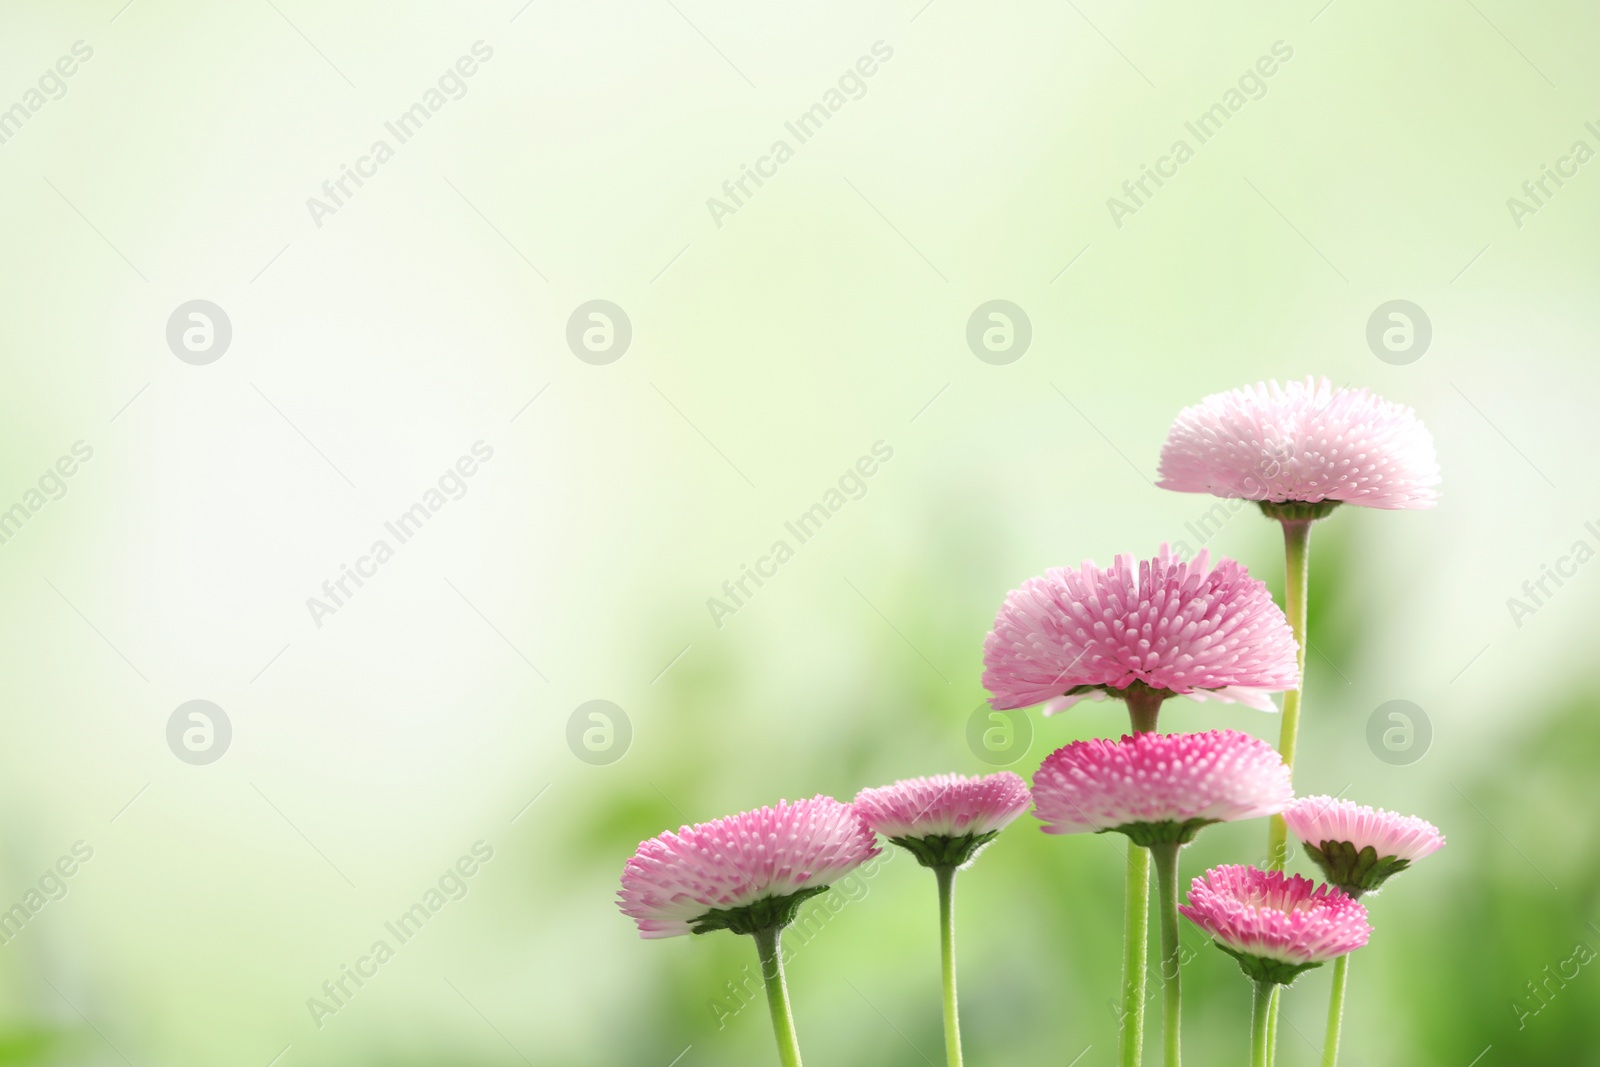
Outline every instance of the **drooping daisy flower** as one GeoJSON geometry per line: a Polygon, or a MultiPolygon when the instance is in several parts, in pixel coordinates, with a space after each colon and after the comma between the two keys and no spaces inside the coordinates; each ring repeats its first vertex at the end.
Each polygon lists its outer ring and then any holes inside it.
{"type": "Polygon", "coordinates": [[[1027,808],[1031,798],[1026,782],[1009,771],[978,777],[965,777],[949,774],[898,781],[888,786],[861,790],[854,803],[865,824],[912,853],[923,866],[933,869],[938,892],[945,1035],[948,1064],[959,1065],[962,1061],[956,986],[954,900],[955,873],[968,865],[984,847],[1027,808]]]}
{"type": "Polygon", "coordinates": [[[962,866],[1027,808],[1032,798],[1025,782],[1013,772],[1002,772],[980,777],[966,777],[949,774],[898,781],[888,786],[861,790],[853,803],[867,826],[912,852],[925,867],[962,866]]]}
{"type": "Polygon", "coordinates": [[[1187,904],[1178,910],[1212,937],[1219,948],[1236,958],[1245,974],[1257,982],[1287,984],[1302,972],[1367,945],[1371,930],[1364,906],[1334,886],[1319,885],[1301,876],[1226,864],[1212,869],[1192,882],[1187,904]]]}
{"type": "MultiPolygon", "coordinates": [[[[1287,509],[1293,518],[1318,519],[1340,502],[1389,510],[1434,507],[1440,475],[1432,437],[1411,408],[1385,400],[1364,389],[1334,389],[1329,380],[1308,378],[1303,381],[1271,382],[1212,395],[1178,413],[1161,453],[1159,485],[1166,489],[1303,507],[1287,509]]],[[[1264,509],[1278,517],[1286,509],[1264,509]]]]}
{"type": "Polygon", "coordinates": [[[1433,824],[1421,819],[1326,796],[1314,796],[1297,799],[1283,812],[1286,822],[1331,883],[1355,898],[1376,890],[1390,877],[1444,846],[1445,838],[1433,824]]]}
{"type": "Polygon", "coordinates": [[[873,835],[853,808],[824,795],[807,800],[787,802],[665,833],[642,843],[623,871],[619,905],[623,913],[634,919],[643,938],[659,938],[726,928],[744,934],[762,926],[785,926],[802,900],[826,889],[833,881],[880,853],[873,835]]]}
{"type": "Polygon", "coordinates": [[[1095,739],[1073,742],[1048,756],[1035,776],[1033,791],[1037,817],[1045,823],[1044,831],[1056,834],[1120,831],[1140,844],[1189,841],[1206,824],[1260,817],[1281,811],[1294,798],[1289,770],[1276,750],[1264,742],[1235,730],[1185,734],[1139,733],[1116,740],[1095,739]]]}
{"type": "Polygon", "coordinates": [[[1298,686],[1297,647],[1284,615],[1263,585],[1234,560],[1222,559],[1213,569],[1204,550],[1192,562],[1179,561],[1164,543],[1157,557],[1135,563],[1130,555],[1118,555],[1112,568],[1102,569],[1087,562],[1077,569],[1054,568],[1009,593],[985,642],[983,683],[998,711],[1045,703],[1045,714],[1053,714],[1085,698],[1144,696],[1158,701],[1174,695],[1237,702],[1263,710],[1274,709],[1269,693],[1298,686]]]}

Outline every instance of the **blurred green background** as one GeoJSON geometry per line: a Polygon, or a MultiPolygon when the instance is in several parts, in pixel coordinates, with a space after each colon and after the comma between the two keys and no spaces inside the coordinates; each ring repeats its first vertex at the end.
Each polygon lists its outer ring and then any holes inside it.
{"type": "MultiPolygon", "coordinates": [[[[1352,963],[1346,1064],[1600,1065],[1600,970],[1549,981],[1581,944],[1600,949],[1594,651],[1600,567],[1561,561],[1600,542],[1594,458],[1600,176],[1574,142],[1600,150],[1592,5],[1351,1],[1175,7],[937,1],[766,8],[689,0],[596,4],[14,2],[0,9],[0,354],[0,509],[23,508],[1,546],[0,906],[28,916],[0,945],[0,1063],[739,1066],[775,1061],[764,1004],[728,1010],[754,949],[731,935],[642,943],[612,902],[622,864],[642,837],[773,801],[991,765],[969,745],[984,635],[1006,591],[1044,568],[1180,543],[1239,558],[1282,594],[1277,528],[1246,509],[1203,529],[1213,503],[1151,486],[1165,426],[1183,404],[1253,380],[1323,374],[1415,406],[1438,440],[1444,498],[1431,513],[1340,512],[1315,533],[1312,643],[1298,785],[1428,817],[1450,844],[1371,901],[1376,936],[1352,963]],[[732,615],[716,619],[708,605],[879,441],[893,456],[732,615]],[[431,519],[320,621],[306,605],[436,487],[431,519]],[[193,766],[168,748],[168,719],[195,698],[224,708],[233,732],[221,759],[193,766]],[[175,308],[199,298],[224,309],[233,339],[214,363],[180,361],[165,334],[175,308]],[[604,366],[568,348],[568,319],[596,298],[624,309],[632,341],[604,366]],[[975,308],[995,299],[1022,309],[1030,342],[980,359],[966,339],[975,308]],[[1392,699],[1423,710],[1431,740],[1387,761],[1368,742],[1369,721],[1392,699]],[[1393,299],[1422,309],[1432,340],[1399,352],[1369,346],[1368,319],[1393,299]],[[1107,206],[1181,139],[1194,152],[1129,214],[1107,206]],[[308,1006],[348,965],[370,973],[330,1016],[308,1006]],[[403,945],[386,928],[433,889],[440,905],[403,945]],[[368,167],[330,215],[307,206],[349,168],[368,167]],[[1529,615],[1507,606],[1548,568],[1566,569],[1529,615]],[[730,213],[707,205],[748,168],[766,171],[730,213]],[[461,486],[443,476],[480,441],[493,452],[461,486]],[[430,116],[403,144],[385,126],[421,102],[430,116]],[[1203,143],[1185,127],[1220,102],[1230,115],[1203,143]],[[802,142],[785,126],[819,103],[830,116],[802,142]],[[81,441],[93,453],[59,483],[45,475],[81,441]],[[606,730],[577,709],[597,699],[622,709],[606,730]],[[361,962],[383,938],[396,950],[375,970],[361,962]]],[[[969,1063],[1110,1063],[1115,1049],[1121,842],[1038,834],[1030,815],[1001,837],[959,884],[962,997],[969,1063]]],[[[933,880],[902,855],[862,882],[789,970],[803,1049],[815,1064],[940,1063],[933,880]]],[[[1195,1067],[1243,1060],[1248,985],[1191,928],[1185,1054],[1195,1067]]],[[[1100,704],[1029,724],[1011,767],[1026,776],[1058,744],[1123,728],[1121,710],[1100,704]]],[[[1280,1064],[1317,1063],[1328,975],[1307,975],[1287,997],[1280,1064]]],[[[1261,856],[1264,825],[1210,829],[1183,857],[1183,875],[1261,856]]],[[[1164,712],[1168,728],[1231,726],[1275,739],[1276,716],[1185,701],[1164,712]]]]}

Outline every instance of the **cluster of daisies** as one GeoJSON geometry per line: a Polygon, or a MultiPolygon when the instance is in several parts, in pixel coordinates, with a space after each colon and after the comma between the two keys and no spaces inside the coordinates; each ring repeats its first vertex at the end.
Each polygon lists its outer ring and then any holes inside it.
{"type": "Polygon", "coordinates": [[[1308,379],[1217,394],[1178,414],[1160,457],[1161,487],[1254,501],[1284,529],[1287,579],[1284,608],[1235,560],[1178,559],[1164,544],[1154,558],[1049,570],[1009,593],[985,642],[983,682],[997,711],[1038,706],[1049,716],[1085,699],[1121,699],[1129,711],[1131,732],[1121,738],[1074,741],[1046,756],[1030,783],[1010,771],[975,778],[946,774],[863,790],[850,804],[824,796],[770,806],[663,834],[641,844],[623,872],[620,906],[646,939],[725,929],[754,937],[761,963],[782,1065],[799,1067],[800,1055],[785,982],[781,934],[806,900],[881,852],[880,837],[911,853],[937,880],[947,1062],[961,1064],[954,958],[954,876],[1029,806],[1047,834],[1120,832],[1128,839],[1119,1065],[1142,1063],[1152,863],[1159,895],[1164,1065],[1178,1067],[1181,1054],[1180,914],[1206,932],[1252,982],[1251,1067],[1268,1067],[1275,1054],[1278,997],[1302,972],[1336,961],[1323,1063],[1331,1067],[1337,1058],[1349,954],[1366,945],[1372,931],[1361,897],[1445,843],[1437,828],[1422,820],[1328,796],[1295,797],[1292,772],[1302,695],[1311,527],[1343,504],[1398,510],[1434,506],[1439,475],[1431,437],[1412,411],[1370,394],[1308,379]],[[1185,903],[1178,902],[1179,851],[1209,824],[1269,817],[1266,867],[1223,865],[1192,879],[1185,903]],[[1234,730],[1159,733],[1161,704],[1178,696],[1278,710],[1273,693],[1284,694],[1278,746],[1234,730]],[[1321,883],[1284,870],[1291,830],[1324,876],[1321,883]]]}

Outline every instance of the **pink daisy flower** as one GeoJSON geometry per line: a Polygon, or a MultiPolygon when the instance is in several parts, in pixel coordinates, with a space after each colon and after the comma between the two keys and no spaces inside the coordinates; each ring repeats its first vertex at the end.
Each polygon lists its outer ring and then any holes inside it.
{"type": "Polygon", "coordinates": [[[787,802],[665,833],[641,843],[622,874],[619,908],[635,921],[643,938],[659,938],[726,928],[740,934],[789,923],[803,899],[825,890],[833,881],[880,853],[874,837],[852,806],[822,795],[805,801],[787,802]]]}
{"type": "Polygon", "coordinates": [[[1273,746],[1235,730],[1182,734],[1140,733],[1115,740],[1096,739],[1074,742],[1047,756],[1034,778],[1035,813],[1047,833],[1062,834],[1120,831],[1144,846],[1159,842],[1188,842],[1206,824],[1260,817],[1280,812],[1294,798],[1289,769],[1273,746]]]}
{"type": "Polygon", "coordinates": [[[1434,853],[1445,844],[1445,838],[1433,824],[1421,819],[1322,795],[1296,799],[1284,812],[1285,821],[1324,873],[1329,882],[1355,897],[1375,891],[1390,877],[1409,867],[1413,861],[1434,853]]]}
{"type": "Polygon", "coordinates": [[[1142,685],[1162,698],[1177,695],[1236,702],[1263,710],[1274,710],[1269,693],[1298,687],[1297,646],[1285,617],[1264,586],[1235,561],[1223,558],[1213,569],[1204,550],[1192,562],[1181,562],[1164,543],[1157,557],[1135,563],[1130,555],[1119,555],[1109,570],[1087,562],[1077,569],[1054,568],[1009,593],[985,642],[983,680],[993,708],[1004,710],[1045,703],[1044,712],[1051,715],[1085,698],[1128,695],[1129,687],[1142,685]]]}
{"type": "Polygon", "coordinates": [[[853,803],[866,826],[912,852],[924,866],[964,866],[994,837],[1028,808],[1032,798],[1025,782],[1013,772],[1002,772],[976,778],[947,774],[898,781],[888,786],[861,790],[853,803]]]}
{"type": "Polygon", "coordinates": [[[1367,945],[1371,930],[1364,906],[1335,887],[1315,883],[1300,876],[1236,865],[1223,865],[1192,881],[1188,904],[1177,909],[1215,939],[1217,946],[1237,959],[1245,973],[1255,981],[1289,984],[1299,973],[1367,945]]]}
{"type": "Polygon", "coordinates": [[[1411,408],[1385,400],[1364,389],[1334,389],[1327,378],[1271,382],[1212,395],[1178,413],[1161,453],[1159,486],[1172,490],[1275,503],[1326,504],[1318,508],[1291,509],[1290,518],[1318,518],[1339,502],[1384,509],[1432,508],[1436,503],[1440,474],[1432,438],[1411,408]]]}

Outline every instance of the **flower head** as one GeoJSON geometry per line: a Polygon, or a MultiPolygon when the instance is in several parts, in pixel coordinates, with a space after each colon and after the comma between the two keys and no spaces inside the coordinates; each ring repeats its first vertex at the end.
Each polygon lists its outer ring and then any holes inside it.
{"type": "Polygon", "coordinates": [[[1290,771],[1276,750],[1265,742],[1234,730],[1184,734],[1139,733],[1116,741],[1097,739],[1074,742],[1048,756],[1035,776],[1033,792],[1036,812],[1048,833],[1065,834],[1117,830],[1146,845],[1160,841],[1187,842],[1204,824],[1241,820],[1277,813],[1294,798],[1290,771]]]}
{"type": "Polygon", "coordinates": [[[1226,864],[1212,869],[1192,882],[1187,904],[1177,909],[1215,939],[1217,946],[1237,959],[1245,973],[1255,980],[1286,984],[1303,971],[1367,945],[1371,930],[1364,906],[1333,886],[1315,884],[1302,876],[1226,864]]]}
{"type": "Polygon", "coordinates": [[[1242,703],[1263,710],[1274,710],[1268,693],[1298,687],[1297,646],[1284,615],[1263,585],[1234,560],[1222,559],[1213,569],[1204,550],[1191,562],[1182,562],[1164,544],[1156,558],[1136,562],[1121,554],[1107,570],[1086,561],[1079,569],[1054,568],[1009,593],[985,642],[983,681],[995,709],[1021,708],[1046,701],[1045,714],[1052,714],[1086,697],[1098,699],[1139,683],[1161,692],[1242,703]]]}
{"type": "Polygon", "coordinates": [[[1363,893],[1376,891],[1389,877],[1409,867],[1411,863],[1442,848],[1446,841],[1435,825],[1421,819],[1326,796],[1312,796],[1295,800],[1284,812],[1284,819],[1332,884],[1357,897],[1363,893]]]}
{"type": "Polygon", "coordinates": [[[1271,382],[1212,395],[1178,413],[1161,453],[1159,486],[1167,489],[1267,502],[1344,503],[1386,509],[1430,508],[1436,504],[1439,470],[1432,438],[1411,408],[1384,400],[1364,389],[1334,389],[1327,378],[1271,382]]]}
{"type": "Polygon", "coordinates": [[[975,856],[977,851],[1026,810],[1032,798],[1025,782],[1013,772],[1002,772],[980,777],[966,777],[949,774],[898,781],[889,786],[865,789],[856,796],[855,807],[867,826],[913,852],[925,866],[963,866],[975,856]]]}
{"type": "Polygon", "coordinates": [[[880,852],[874,837],[852,806],[822,795],[808,800],[785,802],[663,834],[641,843],[622,874],[619,908],[636,922],[642,938],[657,938],[727,928],[745,934],[763,926],[781,926],[792,920],[800,903],[880,852]]]}

